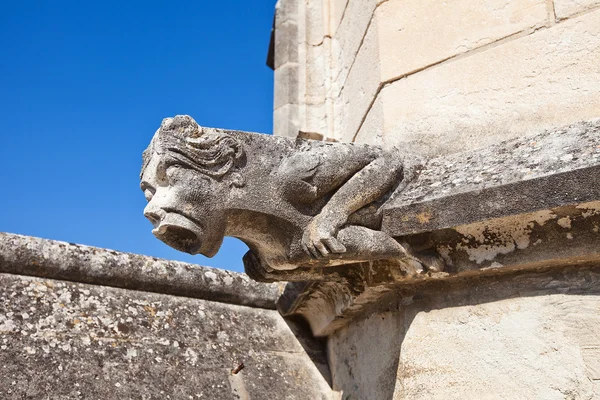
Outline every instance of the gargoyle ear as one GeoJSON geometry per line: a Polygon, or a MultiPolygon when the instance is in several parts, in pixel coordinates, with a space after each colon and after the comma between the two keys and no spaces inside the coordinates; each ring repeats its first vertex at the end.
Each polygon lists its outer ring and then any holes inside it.
{"type": "Polygon", "coordinates": [[[242,175],[238,172],[233,172],[230,177],[230,186],[239,188],[244,186],[245,184],[245,180],[242,175]]]}

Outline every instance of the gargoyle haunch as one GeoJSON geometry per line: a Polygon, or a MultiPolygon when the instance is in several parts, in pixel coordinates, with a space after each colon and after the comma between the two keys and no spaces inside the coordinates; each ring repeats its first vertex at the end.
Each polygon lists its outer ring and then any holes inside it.
{"type": "Polygon", "coordinates": [[[141,187],[148,201],[144,214],[152,223],[154,235],[169,246],[184,252],[212,257],[217,253],[225,236],[240,238],[251,249],[244,259],[246,270],[255,270],[258,262],[264,270],[291,270],[300,267],[324,267],[355,262],[386,259],[413,259],[402,245],[381,230],[381,207],[403,180],[403,163],[399,153],[373,146],[294,139],[242,132],[202,128],[189,115],[164,119],[143,156],[141,187]]]}

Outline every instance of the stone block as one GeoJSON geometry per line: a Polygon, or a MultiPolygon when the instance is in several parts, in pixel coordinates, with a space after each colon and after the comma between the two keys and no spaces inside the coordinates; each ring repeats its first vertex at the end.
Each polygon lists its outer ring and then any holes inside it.
{"type": "Polygon", "coordinates": [[[294,138],[298,135],[299,129],[299,106],[296,104],[288,104],[274,110],[273,121],[273,134],[277,136],[291,137],[294,138]]]}
{"type": "Polygon", "coordinates": [[[299,98],[298,71],[299,67],[298,64],[287,63],[274,71],[274,108],[276,109],[287,104],[298,104],[299,98]]]}
{"type": "MultiPolygon", "coordinates": [[[[348,2],[344,16],[333,38],[332,49],[332,78],[335,83],[337,88],[341,89],[343,86],[369,26],[373,17],[378,1],[374,0],[363,0],[359,1],[353,0],[348,2]]],[[[334,90],[331,95],[334,97],[338,95],[334,90]]]]}
{"type": "Polygon", "coordinates": [[[459,54],[464,53],[527,29],[544,25],[547,19],[547,0],[453,0],[441,2],[414,0],[391,0],[378,7],[375,17],[378,21],[381,71],[381,80],[385,81],[405,75],[459,54]]]}
{"type": "MultiPolygon", "coordinates": [[[[596,292],[584,295],[555,293],[532,296],[521,292],[518,297],[493,302],[485,295],[475,295],[468,300],[448,301],[450,296],[430,299],[424,304],[409,307],[407,318],[410,325],[403,340],[398,369],[398,383],[394,399],[428,400],[456,398],[467,399],[591,399],[600,397],[599,387],[595,385],[593,369],[598,366],[592,351],[600,345],[600,314],[600,297],[596,292]]],[[[546,286],[553,287],[552,281],[546,281],[546,286]]]]}
{"type": "Polygon", "coordinates": [[[275,7],[276,19],[282,22],[290,20],[293,21],[297,21],[300,15],[299,10],[301,0],[278,0],[275,7]]]}
{"type": "Polygon", "coordinates": [[[600,6],[600,1],[596,0],[554,0],[554,8],[557,20],[559,20],[567,18],[577,13],[583,12],[592,8],[600,6]]]}
{"type": "MultiPolygon", "coordinates": [[[[540,130],[600,116],[600,70],[598,66],[600,58],[600,11],[595,11],[487,50],[428,69],[388,85],[381,90],[374,107],[383,107],[384,145],[398,145],[417,154],[436,155],[483,147],[510,138],[533,133],[540,130]]],[[[372,134],[364,129],[359,132],[357,141],[370,142],[372,134]]],[[[364,126],[372,126],[374,122],[367,121],[364,126]]]]}
{"type": "Polygon", "coordinates": [[[305,22],[306,26],[306,38],[304,39],[308,45],[319,45],[323,40],[326,35],[328,35],[328,27],[327,12],[329,0],[318,0],[316,1],[307,1],[306,4],[305,14],[306,18],[305,22]]]}
{"type": "Polygon", "coordinates": [[[332,334],[328,341],[328,354],[333,380],[333,390],[342,393],[342,399],[392,399],[396,383],[396,376],[400,354],[400,347],[404,329],[404,316],[401,311],[374,314],[332,334]]]}
{"type": "Polygon", "coordinates": [[[341,22],[343,16],[349,0],[330,0],[330,32],[331,36],[335,36],[338,27],[341,22]]]}
{"type": "Polygon", "coordinates": [[[326,38],[323,43],[317,46],[309,45],[306,46],[306,64],[308,69],[306,75],[306,92],[304,102],[308,104],[321,104],[325,102],[327,88],[329,83],[329,78],[330,58],[329,49],[330,39],[326,38]]]}
{"type": "Polygon", "coordinates": [[[358,130],[371,104],[375,98],[379,87],[381,66],[377,61],[380,55],[377,32],[377,21],[373,21],[370,28],[365,37],[360,50],[340,94],[334,101],[334,132],[345,141],[351,141],[353,136],[358,130]]]}
{"type": "Polygon", "coordinates": [[[428,292],[419,292],[417,296],[401,295],[385,303],[386,312],[372,313],[362,320],[354,322],[330,335],[328,346],[333,388],[346,399],[384,399],[405,400],[438,399],[492,400],[533,399],[594,399],[600,397],[600,386],[597,381],[600,316],[597,311],[600,306],[600,270],[596,269],[568,270],[558,273],[521,275],[507,280],[496,279],[474,285],[470,283],[441,286],[428,292]]]}
{"type": "Polygon", "coordinates": [[[355,141],[356,143],[376,145],[381,146],[383,145],[384,128],[384,112],[383,103],[377,99],[371,106],[360,128],[360,132],[369,132],[369,134],[360,134],[355,137],[353,132],[347,130],[345,131],[336,132],[340,141],[349,142],[355,141]]]}
{"type": "Polygon", "coordinates": [[[275,38],[275,69],[278,69],[287,63],[298,63],[298,27],[295,21],[287,20],[282,22],[276,21],[275,38]]]}
{"type": "MultiPolygon", "coordinates": [[[[319,134],[323,137],[327,136],[328,128],[328,116],[326,110],[326,105],[323,103],[319,104],[306,104],[304,108],[305,110],[305,116],[300,130],[306,134],[309,133],[315,133],[319,134]]],[[[312,135],[307,137],[312,138],[312,135]]]]}

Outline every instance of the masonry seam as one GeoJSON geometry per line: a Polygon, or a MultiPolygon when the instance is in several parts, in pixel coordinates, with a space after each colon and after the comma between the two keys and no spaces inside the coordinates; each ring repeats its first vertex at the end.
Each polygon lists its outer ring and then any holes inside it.
{"type": "Polygon", "coordinates": [[[367,109],[355,133],[354,133],[351,142],[355,141],[374,104],[380,93],[385,87],[400,80],[407,78],[422,71],[448,63],[469,57],[521,38],[526,37],[540,30],[543,30],[549,27],[542,25],[539,26],[519,31],[482,46],[475,48],[464,53],[454,55],[411,71],[396,77],[387,80],[379,84],[374,96],[367,109]]]}
{"type": "MultiPolygon", "coordinates": [[[[335,28],[337,33],[337,30],[341,24],[341,23],[344,19],[346,15],[346,10],[347,12],[349,1],[350,1],[352,0],[348,0],[348,1],[346,1],[342,15],[339,21],[339,22],[335,28]]],[[[333,0],[330,0],[330,5],[331,3],[331,1],[333,0]]],[[[331,33],[331,30],[330,31],[331,33]]]]}
{"type": "Polygon", "coordinates": [[[355,53],[354,52],[354,57],[348,69],[348,73],[345,78],[343,82],[339,91],[340,94],[345,87],[347,81],[356,61],[358,55],[364,43],[366,37],[371,27],[374,18],[376,13],[380,6],[386,3],[391,0],[385,0],[380,3],[376,5],[375,9],[374,9],[368,24],[362,37],[358,47],[355,53]]]}
{"type": "Polygon", "coordinates": [[[554,0],[547,0],[548,24],[553,25],[557,23],[556,13],[555,11],[554,0]]]}
{"type": "Polygon", "coordinates": [[[600,4],[585,9],[568,16],[558,19],[557,17],[557,23],[561,23],[568,20],[575,19],[588,14],[593,13],[599,10],[600,10],[600,4]]]}
{"type": "Polygon", "coordinates": [[[375,102],[383,88],[390,84],[403,79],[427,69],[439,66],[442,64],[460,60],[471,56],[494,48],[499,46],[531,35],[541,30],[545,30],[571,19],[575,19],[600,10],[600,5],[586,9],[562,19],[558,19],[555,24],[535,26],[535,27],[526,29],[504,37],[480,47],[475,48],[467,52],[455,55],[394,78],[391,78],[381,83],[376,91],[375,95],[361,121],[357,130],[354,134],[351,141],[354,142],[375,102]]]}

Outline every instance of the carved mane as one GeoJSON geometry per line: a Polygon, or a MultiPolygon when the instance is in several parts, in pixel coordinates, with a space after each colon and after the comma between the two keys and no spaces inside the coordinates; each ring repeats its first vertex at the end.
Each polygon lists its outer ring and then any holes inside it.
{"type": "Polygon", "coordinates": [[[164,119],[160,127],[155,134],[150,145],[143,153],[142,175],[153,153],[162,154],[165,158],[164,162],[168,165],[180,165],[216,179],[220,179],[232,172],[238,170],[243,162],[245,154],[242,143],[236,138],[222,131],[214,129],[205,129],[201,127],[190,116],[175,116],[177,117],[164,119]]]}

